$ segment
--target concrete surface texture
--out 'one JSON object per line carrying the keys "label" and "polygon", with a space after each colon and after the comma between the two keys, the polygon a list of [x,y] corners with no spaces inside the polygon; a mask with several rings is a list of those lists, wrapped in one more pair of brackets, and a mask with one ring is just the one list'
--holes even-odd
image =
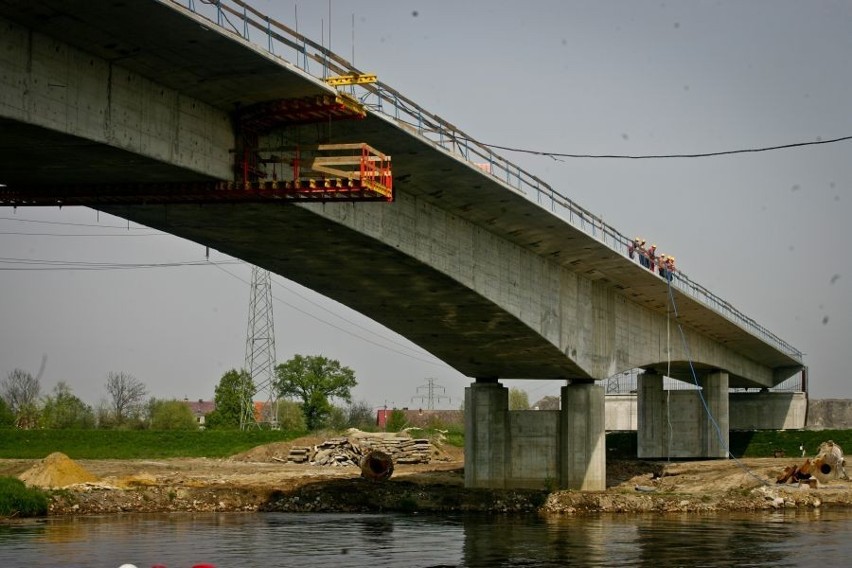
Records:
{"label": "concrete surface texture", "polygon": [[604,389],[590,381],[571,384],[561,388],[562,411],[508,411],[508,389],[495,381],[482,379],[476,382],[466,389],[465,410],[465,486],[488,488],[559,488],[589,491],[605,490],[605,472]]}
{"label": "concrete surface texture", "polygon": [[[852,404],[847,404],[847,412],[823,412],[822,408],[835,408],[839,405],[830,405],[826,402],[849,402],[809,400],[804,392],[731,392],[729,396],[729,422],[731,430],[779,430],[802,429],[806,428],[806,414],[809,426],[818,423],[825,424],[822,428],[848,428],[852,423]],[[634,394],[606,395],[606,431],[634,431],[638,429],[638,396]]]}
{"label": "concrete surface texture", "polygon": [[729,431],[728,378],[726,374],[717,372],[709,375],[701,381],[703,390],[663,390],[663,376],[651,373],[645,373],[639,377],[637,454],[639,458],[659,458],[663,457],[682,458],[727,458]]}

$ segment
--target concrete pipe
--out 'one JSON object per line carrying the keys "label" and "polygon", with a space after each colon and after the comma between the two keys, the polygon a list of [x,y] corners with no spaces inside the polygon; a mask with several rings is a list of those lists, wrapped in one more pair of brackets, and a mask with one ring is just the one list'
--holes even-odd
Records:
{"label": "concrete pipe", "polygon": [[393,473],[394,467],[391,456],[381,451],[373,450],[364,455],[360,461],[361,473],[362,477],[371,481],[383,481],[389,479]]}
{"label": "concrete pipe", "polygon": [[833,464],[829,463],[823,458],[818,458],[813,461],[813,466],[811,470],[812,476],[818,480],[821,485],[828,483],[833,476],[834,470]]}

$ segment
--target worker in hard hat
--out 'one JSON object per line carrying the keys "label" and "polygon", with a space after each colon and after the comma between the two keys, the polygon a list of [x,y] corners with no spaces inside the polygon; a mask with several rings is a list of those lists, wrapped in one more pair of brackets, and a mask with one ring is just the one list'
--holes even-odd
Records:
{"label": "worker in hard hat", "polygon": [[649,248],[647,252],[648,264],[647,268],[653,272],[655,267],[656,259],[657,261],[656,254],[656,245],[652,244]]}
{"label": "worker in hard hat", "polygon": [[638,253],[640,265],[647,268],[648,264],[647,252],[644,245],[646,241],[643,239],[639,239],[638,249]]}
{"label": "worker in hard hat", "polygon": [[628,254],[630,259],[633,259],[635,251],[638,249],[641,241],[640,237],[636,237],[628,243]]}
{"label": "worker in hard hat", "polygon": [[661,254],[659,260],[658,267],[658,271],[659,275],[665,279],[668,279],[667,271],[666,267],[668,258],[666,254]]}

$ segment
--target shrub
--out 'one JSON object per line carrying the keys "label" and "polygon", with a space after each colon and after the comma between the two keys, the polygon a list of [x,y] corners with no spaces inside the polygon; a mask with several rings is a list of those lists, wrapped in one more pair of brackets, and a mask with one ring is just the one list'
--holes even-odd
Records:
{"label": "shrub", "polygon": [[48,498],[46,492],[33,488],[28,488],[21,480],[11,477],[0,477],[0,517],[26,517],[46,515],[48,508]]}
{"label": "shrub", "polygon": [[397,409],[393,409],[388,418],[386,425],[385,430],[389,432],[398,432],[404,429],[408,425],[404,411]]}

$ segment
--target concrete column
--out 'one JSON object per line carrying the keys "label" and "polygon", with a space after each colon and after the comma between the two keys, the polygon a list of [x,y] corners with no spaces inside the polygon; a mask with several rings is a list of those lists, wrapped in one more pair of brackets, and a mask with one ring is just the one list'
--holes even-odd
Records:
{"label": "concrete column", "polygon": [[465,390],[465,488],[504,488],[510,466],[508,420],[508,389],[500,384],[496,378],[479,378]]}
{"label": "concrete column", "polygon": [[559,459],[561,488],[568,489],[594,491],[604,490],[606,485],[605,412],[605,392],[603,386],[598,386],[592,381],[570,383],[561,389],[560,446]]}
{"label": "concrete column", "polygon": [[704,457],[713,458],[713,457],[728,458],[727,449],[729,445],[729,377],[727,372],[718,371],[708,375],[701,381],[704,399],[710,414],[706,410],[703,414],[703,428],[701,428],[702,445]]}
{"label": "concrete column", "polygon": [[667,456],[669,434],[666,427],[666,401],[662,375],[650,372],[646,372],[638,376],[637,433],[637,452],[638,458],[657,458]]}

